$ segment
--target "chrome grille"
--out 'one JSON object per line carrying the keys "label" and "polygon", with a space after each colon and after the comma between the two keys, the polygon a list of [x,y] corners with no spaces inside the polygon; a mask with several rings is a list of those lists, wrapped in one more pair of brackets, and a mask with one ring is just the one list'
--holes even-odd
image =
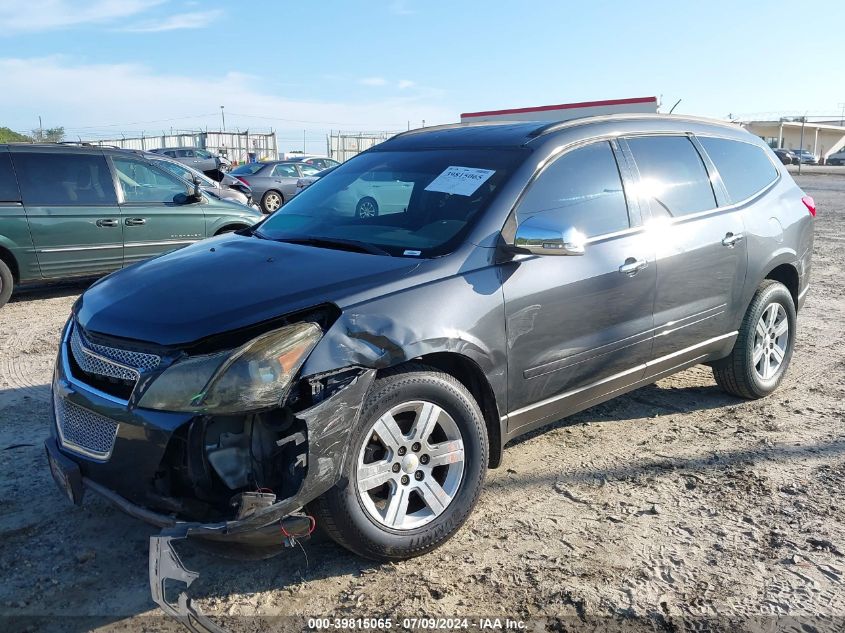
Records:
{"label": "chrome grille", "polygon": [[160,364],[160,356],[94,344],[86,338],[78,326],[74,326],[70,338],[70,346],[74,359],[81,369],[86,372],[110,378],[121,379],[134,382],[138,380],[142,371],[149,371],[154,369]]}
{"label": "chrome grille", "polygon": [[119,425],[116,421],[74,404],[54,395],[54,403],[57,426],[62,446],[68,449],[96,459],[106,460],[110,457],[113,449]]}

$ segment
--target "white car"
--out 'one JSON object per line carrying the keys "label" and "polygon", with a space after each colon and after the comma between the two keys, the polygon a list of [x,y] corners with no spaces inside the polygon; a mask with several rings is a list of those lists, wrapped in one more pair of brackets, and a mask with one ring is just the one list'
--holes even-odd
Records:
{"label": "white car", "polygon": [[341,214],[347,214],[353,209],[355,217],[366,218],[404,212],[408,205],[415,183],[397,179],[385,180],[383,172],[377,174],[379,179],[375,180],[376,173],[370,171],[359,178],[333,196],[332,206]]}

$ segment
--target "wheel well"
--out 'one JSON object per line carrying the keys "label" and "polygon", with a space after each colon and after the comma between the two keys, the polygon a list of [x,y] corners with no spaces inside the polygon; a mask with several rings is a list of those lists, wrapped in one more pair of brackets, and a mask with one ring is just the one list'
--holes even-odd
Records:
{"label": "wheel well", "polygon": [[775,268],[766,275],[766,279],[771,279],[784,284],[789,291],[793,299],[796,309],[798,306],[799,284],[799,279],[797,270],[792,264],[781,264]]}
{"label": "wheel well", "polygon": [[216,231],[214,235],[216,236],[226,232],[236,231],[241,229],[248,228],[248,225],[240,224],[230,224],[222,227]]}
{"label": "wheel well", "polygon": [[464,385],[478,403],[483,415],[487,429],[489,445],[489,455],[488,464],[489,468],[496,468],[501,464],[502,456],[502,442],[500,421],[494,392],[481,369],[474,361],[465,356],[459,354],[446,352],[439,352],[422,356],[413,360],[426,364],[451,375]]}
{"label": "wheel well", "polygon": [[0,247],[0,259],[8,266],[11,271],[13,278],[16,283],[20,283],[20,273],[16,259],[14,257],[10,251],[1,246]]}

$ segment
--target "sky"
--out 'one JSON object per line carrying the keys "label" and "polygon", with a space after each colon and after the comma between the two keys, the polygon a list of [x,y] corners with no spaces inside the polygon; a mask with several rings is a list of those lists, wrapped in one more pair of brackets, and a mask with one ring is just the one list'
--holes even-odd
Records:
{"label": "sky", "polygon": [[659,96],[664,112],[681,99],[674,112],[716,117],[771,118],[790,114],[839,115],[845,105],[845,56],[841,51],[845,2],[720,1],[619,2],[391,0],[257,0],[213,3],[182,0],[0,0],[0,125],[28,133],[42,120],[45,128],[64,125],[69,139],[88,139],[157,134],[173,129],[220,128],[222,104],[228,129],[276,130],[281,150],[302,149],[304,134],[307,152],[324,151],[327,130],[366,131],[396,130],[458,121],[461,112],[643,96]]}

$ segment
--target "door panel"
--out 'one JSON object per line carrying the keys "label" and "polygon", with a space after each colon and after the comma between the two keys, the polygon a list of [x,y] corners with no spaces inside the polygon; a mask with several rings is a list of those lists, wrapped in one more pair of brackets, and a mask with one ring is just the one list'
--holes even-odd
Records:
{"label": "door panel", "polygon": [[[507,323],[510,394],[509,434],[521,426],[563,417],[581,398],[605,393],[640,378],[651,352],[656,271],[650,242],[642,232],[587,245],[584,256],[557,256],[535,257],[507,265],[506,279],[503,285]],[[631,257],[647,261],[649,265],[632,276],[620,272],[619,268]],[[532,409],[532,405],[551,398],[559,400]],[[571,393],[596,385],[596,391]],[[570,392],[573,398],[562,397]],[[610,383],[598,384],[611,378]]]}
{"label": "door panel", "polygon": [[729,316],[742,292],[747,264],[746,244],[741,216],[737,211],[718,208],[719,201],[726,201],[721,182],[708,167],[697,145],[687,136],[667,135],[638,137],[620,140],[626,152],[630,152],[638,180],[641,205],[648,210],[647,230],[657,250],[657,283],[655,309],[654,365],[649,370],[655,373],[663,368],[663,363],[678,362],[678,352],[695,354],[693,347],[728,333],[731,328]]}
{"label": "door panel", "polygon": [[186,245],[204,238],[206,234],[205,219],[202,203],[178,203],[173,200],[187,191],[185,183],[166,172],[146,163],[125,158],[112,158],[121,194],[120,215],[124,238],[124,266],[129,265],[136,262]]}
{"label": "door panel", "polygon": [[655,334],[654,357],[659,358],[727,333],[731,329],[730,314],[742,293],[747,263],[746,243],[743,239],[731,245],[731,236],[742,236],[744,231],[741,217],[738,212],[726,211],[704,217],[667,225],[657,230],[661,238],[655,240],[657,248],[657,289],[655,305]]}
{"label": "door panel", "polygon": [[28,148],[17,149],[11,153],[17,173],[35,252],[43,278],[57,278],[106,272],[119,268],[123,260],[123,230],[113,184],[104,157],[98,153],[67,150],[33,151]]}
{"label": "door panel", "polygon": [[628,204],[621,173],[628,180],[627,161],[621,170],[609,143],[601,140],[569,151],[553,161],[532,183],[516,210],[517,225],[535,216],[556,231],[576,230],[587,237],[583,255],[522,256],[503,266],[503,284],[508,342],[509,405],[508,434],[513,435],[564,416],[596,398],[639,380],[651,355],[656,277],[655,248],[642,228],[637,204]]}

